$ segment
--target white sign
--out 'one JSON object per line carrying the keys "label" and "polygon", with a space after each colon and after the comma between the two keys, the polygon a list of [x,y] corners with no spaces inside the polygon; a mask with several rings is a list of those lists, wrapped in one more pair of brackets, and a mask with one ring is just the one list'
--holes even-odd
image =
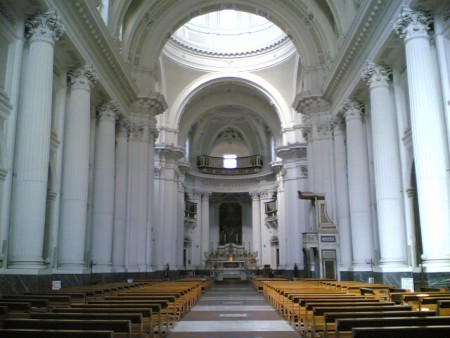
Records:
{"label": "white sign", "polygon": [[61,288],[61,281],[52,281],[52,290],[60,290]]}
{"label": "white sign", "polygon": [[401,288],[411,290],[409,291],[414,292],[414,279],[412,278],[401,278]]}

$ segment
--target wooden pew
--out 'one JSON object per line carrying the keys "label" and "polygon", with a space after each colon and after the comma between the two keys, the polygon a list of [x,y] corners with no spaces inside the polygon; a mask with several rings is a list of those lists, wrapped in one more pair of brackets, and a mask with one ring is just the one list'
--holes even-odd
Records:
{"label": "wooden pew", "polygon": [[73,320],[51,319],[32,319],[16,318],[18,319],[7,318],[2,321],[2,328],[7,329],[33,329],[56,330],[91,330],[114,331],[114,337],[124,337],[131,338],[131,322],[128,320]]}
{"label": "wooden pew", "polygon": [[352,338],[397,338],[401,337],[416,338],[446,338],[450,337],[450,326],[444,325],[446,326],[409,326],[391,327],[369,328],[354,328],[352,331]]}
{"label": "wooden pew", "polygon": [[385,302],[380,302],[382,303],[368,305],[363,303],[357,304],[348,304],[336,305],[336,303],[332,303],[329,305],[320,304],[317,306],[312,306],[312,316],[307,319],[303,328],[303,332],[307,335],[310,334],[314,337],[315,334],[324,331],[325,324],[324,319],[324,314],[328,312],[348,312],[387,311],[404,311],[411,310],[411,306],[400,306]]}
{"label": "wooden pew", "polygon": [[119,320],[129,320],[131,324],[131,333],[141,337],[143,333],[143,317],[141,313],[91,313],[93,312],[87,313],[59,313],[50,312],[46,313],[31,313],[30,316],[31,319],[47,319],[76,320],[112,320],[110,321]]}
{"label": "wooden pew", "polygon": [[69,306],[71,303],[71,296],[65,295],[54,295],[34,294],[32,295],[29,294],[25,295],[3,295],[2,298],[4,300],[17,300],[21,301],[40,300],[46,300],[47,302],[47,307],[60,306]]}
{"label": "wooden pew", "polygon": [[437,311],[438,315],[443,316],[450,316],[450,300],[438,300],[437,305]]}
{"label": "wooden pew", "polygon": [[32,329],[0,329],[0,337],[19,338],[62,338],[60,337],[69,338],[87,338],[85,337],[94,338],[114,338],[114,331],[86,330],[54,330]]}
{"label": "wooden pew", "polygon": [[113,314],[122,315],[137,314],[141,315],[142,319],[142,328],[143,332],[151,333],[152,325],[151,327],[152,319],[152,310],[148,308],[104,308],[74,307],[69,308],[55,308],[51,310],[51,313],[76,314],[106,314],[104,315]]}
{"label": "wooden pew", "polygon": [[[355,297],[347,298],[323,298],[319,299],[315,298],[310,299],[308,298],[302,299],[299,303],[299,309],[300,307],[299,315],[300,323],[303,325],[312,319],[314,307],[319,306],[364,306],[375,305],[380,304],[380,301],[375,299],[368,300],[363,298],[358,298],[352,299]],[[391,301],[390,305],[395,305]]]}
{"label": "wooden pew", "polygon": [[[162,336],[166,330],[163,330],[163,320],[161,314],[161,309],[164,304],[158,303],[116,303],[97,301],[100,303],[93,303],[83,304],[77,305],[77,307],[89,309],[98,309],[103,310],[114,309],[118,309],[125,312],[131,309],[143,309],[151,311],[152,314],[150,318],[150,329],[149,331],[152,335],[156,333],[157,335]],[[144,325],[144,331],[146,328]]]}
{"label": "wooden pew", "polygon": [[[322,309],[329,307],[334,307],[332,308],[341,307],[357,307],[380,306],[385,307],[390,306],[394,306],[394,302],[381,302],[377,300],[360,300],[340,302],[339,299],[334,301],[330,299],[324,302],[305,302],[304,311],[301,315],[301,319],[303,324],[303,332],[309,332],[307,331],[316,332],[323,331],[324,322],[323,317],[324,313]],[[314,310],[317,308],[319,310]]]}
{"label": "wooden pew", "polygon": [[8,313],[9,315],[22,316],[31,312],[32,306],[33,305],[29,302],[2,301],[0,299],[0,306],[9,308],[8,309]]}
{"label": "wooden pew", "polygon": [[[8,305],[11,311],[13,307],[18,310],[17,312],[21,311],[18,309],[28,307],[24,304],[28,304],[31,306],[29,310],[38,311],[44,311],[44,312],[48,310],[48,300],[42,299],[33,299],[23,298],[19,299],[0,299],[0,305],[3,305],[10,304],[12,305]],[[13,303],[17,303],[16,307],[15,305],[14,307]]]}
{"label": "wooden pew", "polygon": [[333,337],[335,333],[335,322],[337,319],[352,318],[378,318],[401,317],[428,317],[436,315],[436,311],[425,312],[417,311],[380,311],[376,312],[372,311],[373,312],[324,312],[324,331],[322,335],[324,337]]}
{"label": "wooden pew", "polygon": [[427,326],[446,325],[450,325],[450,317],[433,316],[429,317],[407,317],[400,318],[396,317],[388,318],[356,318],[336,319],[336,332],[335,337],[342,338],[351,338],[353,328],[360,327],[384,327],[407,326]]}
{"label": "wooden pew", "polygon": [[93,296],[93,293],[81,292],[69,292],[58,290],[59,291],[45,292],[32,292],[26,293],[23,295],[28,296],[26,295],[35,296],[69,296],[70,298],[70,303],[71,305],[81,303],[85,303],[87,298],[91,295]]}

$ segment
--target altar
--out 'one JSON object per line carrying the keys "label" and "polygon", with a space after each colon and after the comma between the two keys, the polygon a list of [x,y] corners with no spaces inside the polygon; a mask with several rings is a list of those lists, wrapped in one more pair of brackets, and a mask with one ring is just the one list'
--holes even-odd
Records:
{"label": "altar", "polygon": [[226,243],[228,244],[218,246],[214,252],[209,253],[205,253],[205,269],[217,280],[222,280],[228,278],[235,278],[243,280],[247,279],[252,270],[256,270],[257,266],[257,253],[252,253],[246,250],[245,247],[232,243]]}

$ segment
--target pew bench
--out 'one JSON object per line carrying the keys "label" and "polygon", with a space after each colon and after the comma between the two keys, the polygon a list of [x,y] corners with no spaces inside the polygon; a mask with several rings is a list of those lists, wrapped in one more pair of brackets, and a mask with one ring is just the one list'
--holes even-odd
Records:
{"label": "pew bench", "polygon": [[[130,315],[137,314],[141,316],[142,320],[142,331],[150,334],[152,330],[152,310],[147,308],[94,308],[72,307],[70,308],[55,308],[51,310],[51,313],[72,314],[92,314],[94,315],[99,314],[110,315],[108,314],[123,315]],[[132,324],[133,327],[133,321]]]}
{"label": "pew bench", "polygon": [[[24,309],[29,306],[25,305],[27,303],[30,307],[30,311],[37,311],[35,312],[41,311],[46,312],[48,309],[48,300],[42,299],[30,299],[26,298],[18,299],[2,299],[4,298],[0,299],[0,305],[7,305],[10,309],[10,311],[15,310],[18,312],[22,312],[21,311],[20,309]],[[16,305],[13,304],[16,303]]]}
{"label": "pew bench", "polygon": [[440,326],[400,326],[396,327],[364,328],[354,328],[352,331],[352,338],[397,338],[401,337],[416,338],[446,338],[450,337],[450,325],[442,325]]}
{"label": "pew bench", "polygon": [[340,305],[335,303],[331,303],[330,305],[319,304],[318,306],[313,305],[312,310],[312,315],[305,323],[301,330],[305,335],[311,337],[315,337],[317,333],[323,332],[325,327],[324,314],[328,312],[346,312],[389,311],[404,311],[411,310],[411,306],[402,306],[394,305],[389,303],[367,304],[362,303],[358,304],[344,304]]}
{"label": "pew bench", "polygon": [[30,316],[31,319],[46,319],[53,320],[51,319],[66,320],[106,320],[110,321],[121,320],[129,320],[131,324],[131,335],[138,337],[142,337],[143,331],[143,318],[142,314],[138,313],[72,313],[57,313],[50,312],[46,313],[31,313]]}
{"label": "pew bench", "polygon": [[65,295],[57,295],[37,294],[28,294],[24,295],[3,295],[2,298],[4,300],[13,300],[26,301],[35,300],[37,301],[42,300],[47,301],[46,307],[66,306],[70,306],[72,300],[71,296]]}
{"label": "pew bench", "polygon": [[62,338],[60,337],[69,338],[87,338],[85,337],[94,338],[114,338],[114,331],[90,330],[55,330],[33,329],[0,329],[0,337],[19,338]]}
{"label": "pew bench", "polygon": [[323,331],[324,322],[323,317],[326,308],[355,307],[381,306],[385,307],[388,306],[392,306],[395,304],[391,302],[380,302],[376,300],[372,300],[368,301],[364,300],[359,300],[348,302],[341,302],[338,300],[334,301],[329,299],[327,302],[306,302],[304,307],[304,311],[301,315],[301,319],[303,324],[300,330],[305,333],[310,332],[314,333],[315,332]]}
{"label": "pew bench", "polygon": [[407,326],[427,326],[446,325],[450,325],[450,317],[432,316],[430,317],[408,317],[374,318],[355,318],[337,319],[336,322],[335,337],[340,338],[351,338],[353,328],[362,327],[384,327]]}
{"label": "pew bench", "polygon": [[337,319],[356,318],[378,318],[401,317],[428,317],[436,315],[436,311],[425,312],[417,311],[380,311],[376,312],[373,311],[369,312],[324,312],[324,329],[323,333],[318,334],[323,338],[330,337],[334,337],[335,333],[335,323]]}
{"label": "pew bench", "polygon": [[[150,318],[150,331],[152,335],[155,334],[160,336],[164,334],[164,325],[163,316],[161,315],[161,311],[163,306],[167,306],[167,303],[148,303],[150,302],[142,303],[134,303],[136,302],[127,303],[123,302],[115,303],[100,301],[95,301],[95,303],[81,304],[76,307],[91,309],[99,309],[103,310],[112,309],[119,309],[125,312],[131,309],[141,309],[150,310],[152,314]],[[146,328],[144,325],[144,331]]]}
{"label": "pew bench", "polygon": [[13,302],[15,301],[10,302],[6,301],[1,301],[0,299],[0,306],[2,307],[6,307],[8,310],[8,315],[11,316],[15,316],[17,317],[26,316],[24,315],[30,313],[32,308],[32,304],[28,302]]}
{"label": "pew bench", "polygon": [[153,298],[145,299],[125,299],[121,298],[119,299],[112,299],[108,300],[98,301],[89,302],[88,304],[101,304],[105,305],[118,304],[126,305],[124,304],[133,305],[136,307],[142,307],[154,305],[159,306],[159,309],[152,307],[152,311],[159,314],[160,322],[160,326],[167,326],[167,328],[173,327],[175,321],[176,313],[176,309],[171,304],[169,300],[165,299],[157,299]]}
{"label": "pew bench", "polygon": [[131,322],[128,320],[78,320],[48,319],[42,319],[8,318],[3,320],[1,324],[3,329],[32,329],[55,330],[92,330],[113,331],[116,338],[131,338]]}
{"label": "pew bench", "polygon": [[438,315],[443,316],[450,316],[450,300],[438,300],[437,305],[437,309]]}

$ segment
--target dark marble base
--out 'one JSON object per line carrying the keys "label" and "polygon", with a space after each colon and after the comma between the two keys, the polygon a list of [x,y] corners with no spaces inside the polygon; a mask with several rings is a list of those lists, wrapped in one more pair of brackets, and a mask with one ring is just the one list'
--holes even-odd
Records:
{"label": "dark marble base", "polygon": [[414,278],[415,286],[416,290],[420,290],[421,287],[428,288],[444,288],[450,290],[450,272],[442,273],[425,273],[427,272],[422,273],[414,273]]}
{"label": "dark marble base", "polygon": [[[86,274],[57,274],[35,275],[26,275],[0,274],[0,295],[7,294],[21,294],[28,292],[49,291],[51,290],[53,281],[61,281],[62,288],[78,286],[98,284],[118,282],[127,282],[128,280],[149,279],[164,279],[164,271],[154,271],[156,272],[140,273],[106,273],[102,274],[98,273]],[[170,271],[170,279],[176,279],[180,277],[180,273],[177,271]]]}
{"label": "dark marble base", "polygon": [[341,271],[340,274],[340,280],[343,281],[353,281],[364,282],[368,282],[370,278],[374,277],[372,271]]}

